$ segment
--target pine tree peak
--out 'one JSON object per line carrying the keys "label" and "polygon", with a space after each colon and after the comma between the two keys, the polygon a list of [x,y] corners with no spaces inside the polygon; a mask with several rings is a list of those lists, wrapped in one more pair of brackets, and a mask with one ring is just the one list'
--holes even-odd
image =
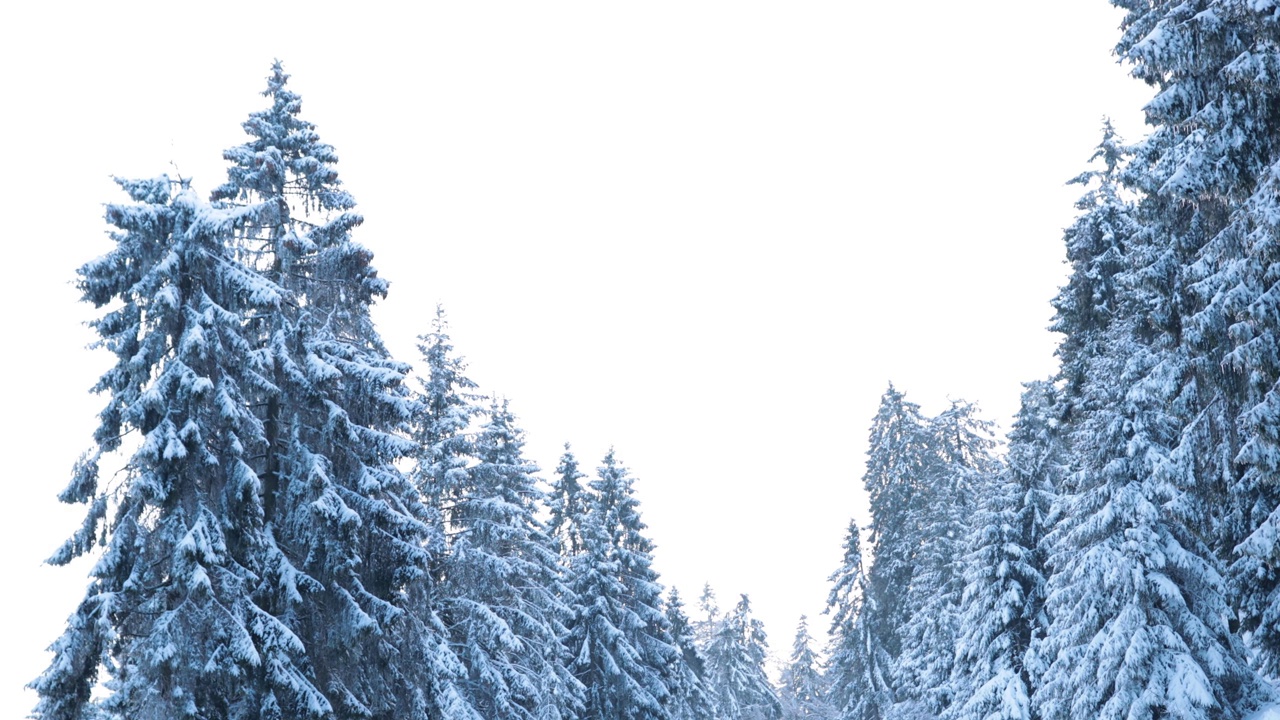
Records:
{"label": "pine tree peak", "polygon": [[277,58],[273,60],[271,67],[271,73],[268,77],[268,88],[262,92],[262,95],[268,97],[274,97],[282,92],[290,77],[284,70],[282,61]]}
{"label": "pine tree peak", "polygon": [[[222,156],[232,164],[228,171],[228,181],[212,192],[212,201],[243,201],[251,199],[276,203],[284,219],[298,213],[322,212],[339,213],[343,229],[359,225],[363,218],[349,211],[355,207],[354,198],[342,188],[335,166],[339,159],[333,147],[321,142],[314,124],[299,117],[301,110],[301,97],[286,87],[289,79],[280,61],[275,60],[262,95],[272,101],[269,108],[251,113],[241,126],[251,139],[244,144],[227,149]],[[301,202],[300,208],[289,207],[285,201],[286,196],[295,197]]]}

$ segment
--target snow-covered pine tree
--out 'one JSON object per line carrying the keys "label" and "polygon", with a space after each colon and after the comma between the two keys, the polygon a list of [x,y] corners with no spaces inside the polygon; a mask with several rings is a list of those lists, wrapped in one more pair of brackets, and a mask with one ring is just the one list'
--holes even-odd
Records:
{"label": "snow-covered pine tree", "polygon": [[652,542],[645,537],[631,478],[610,449],[590,486],[593,491],[582,526],[583,550],[571,560],[570,577],[577,604],[567,643],[574,662],[574,672],[586,688],[585,716],[597,720],[667,720],[681,653],[670,637],[668,623],[661,606],[661,588],[651,562]]}
{"label": "snow-covered pine tree", "polygon": [[905,395],[890,385],[883,396],[870,430],[864,485],[869,497],[871,516],[869,541],[874,546],[874,560],[867,576],[867,599],[874,612],[865,616],[877,647],[881,648],[896,662],[902,648],[900,632],[926,598],[911,595],[910,590],[916,570],[916,555],[920,543],[925,506],[931,499],[926,481],[933,462],[928,452],[929,440],[928,423],[915,403],[906,400]]}
{"label": "snow-covered pine tree", "polygon": [[715,717],[714,706],[709,691],[705,685],[705,661],[698,647],[693,627],[683,609],[684,605],[676,588],[672,587],[668,594],[664,610],[669,624],[672,641],[680,651],[681,658],[672,688],[672,701],[670,709],[671,720],[702,720]]}
{"label": "snow-covered pine tree", "polygon": [[[298,586],[311,589],[315,583],[290,571],[264,525],[259,480],[251,462],[265,447],[263,428],[246,399],[262,389],[260,358],[244,335],[245,317],[274,311],[286,296],[280,288],[237,263],[227,244],[236,226],[255,221],[255,210],[213,210],[186,186],[164,178],[119,182],[134,203],[106,207],[117,247],[79,270],[82,298],[100,308],[118,304],[91,324],[117,361],[94,388],[110,397],[95,435],[96,448],[82,459],[60,500],[90,505],[84,525],[50,561],[60,565],[101,545],[105,551],[91,572],[92,585],[54,649],[54,663],[33,685],[41,697],[34,717],[49,720],[89,718],[219,718],[323,717],[329,706],[294,633],[258,601],[260,584],[286,575]],[[123,470],[110,485],[100,486],[99,463],[113,457],[123,461]],[[95,684],[103,682],[108,692],[99,700],[91,699]]]}
{"label": "snow-covered pine tree", "polygon": [[[313,125],[299,117],[301,99],[286,87],[288,78],[277,61],[267,81],[268,109],[253,113],[243,126],[251,140],[226,152],[229,180],[212,194],[218,207],[252,209],[256,223],[243,225],[236,244],[240,259],[283,289],[284,299],[275,310],[248,318],[271,386],[249,402],[260,409],[267,445],[259,465],[266,523],[283,556],[292,559],[262,590],[272,611],[285,618],[306,651],[310,667],[337,717],[418,718],[432,711],[424,691],[437,683],[425,674],[433,662],[406,662],[439,645],[420,609],[419,592],[430,564],[431,529],[416,490],[396,465],[415,450],[406,435],[412,402],[403,381],[409,367],[389,357],[370,319],[370,307],[388,288],[371,264],[372,254],[349,237],[362,220],[337,177],[335,150],[320,141]],[[292,580],[301,573],[315,582],[304,586]]]}
{"label": "snow-covered pine tree", "polygon": [[428,647],[422,659],[429,665],[433,703],[448,718],[480,718],[479,711],[472,705],[473,695],[465,689],[467,672],[441,616],[448,593],[444,587],[447,559],[446,536],[446,517],[453,517],[458,509],[460,492],[469,484],[469,466],[476,461],[474,442],[468,431],[480,408],[476,384],[466,377],[464,360],[454,354],[444,309],[437,305],[430,333],[419,336],[418,350],[426,367],[418,379],[419,387],[412,410],[411,435],[415,442],[414,464],[408,476],[422,498],[428,529],[427,546],[430,553],[429,571],[417,601],[417,613],[428,630]]}
{"label": "snow-covered pine tree", "polygon": [[[1205,0],[1193,3],[1114,3],[1127,12],[1117,53],[1158,92],[1145,109],[1153,132],[1134,148],[1123,178],[1140,199],[1136,216],[1142,225],[1129,252],[1127,328],[1105,352],[1113,371],[1121,366],[1115,357],[1133,357],[1123,368],[1128,376],[1110,398],[1124,405],[1111,420],[1126,425],[1127,456],[1149,461],[1130,472],[1145,479],[1142,496],[1160,511],[1161,546],[1158,564],[1136,557],[1150,572],[1172,566],[1174,583],[1212,639],[1188,637],[1196,627],[1179,626],[1180,640],[1193,647],[1196,671],[1204,675],[1196,713],[1236,718],[1252,706],[1260,684],[1250,675],[1226,618],[1239,619],[1257,666],[1273,675],[1280,666],[1276,626],[1275,534],[1267,519],[1279,502],[1274,480],[1275,404],[1267,399],[1276,382],[1274,277],[1276,234],[1277,91],[1270,80],[1276,69],[1276,16],[1270,4]],[[1231,593],[1222,588],[1221,567],[1230,563]],[[1085,420],[1094,429],[1083,440],[1102,436],[1102,421]],[[1137,354],[1123,345],[1139,345]]]}
{"label": "snow-covered pine tree", "polygon": [[1280,285],[1280,166],[1280,124],[1275,115],[1280,99],[1273,84],[1259,79],[1280,68],[1276,44],[1280,36],[1276,17],[1260,4],[1248,12],[1242,5],[1228,8],[1235,16],[1215,29],[1219,38],[1228,28],[1251,45],[1222,70],[1228,85],[1215,105],[1241,110],[1238,117],[1219,119],[1214,134],[1233,161],[1243,149],[1222,142],[1246,133],[1250,163],[1234,193],[1219,190],[1235,203],[1228,223],[1205,248],[1195,269],[1203,278],[1195,285],[1206,306],[1190,323],[1202,348],[1215,338],[1217,351],[1201,354],[1200,383],[1214,387],[1213,406],[1197,440],[1205,462],[1202,498],[1221,489],[1213,480],[1223,480],[1232,511],[1221,524],[1222,552],[1230,562],[1230,580],[1241,629],[1246,635],[1258,668],[1273,680],[1280,677],[1280,361]]}
{"label": "snow-covered pine tree", "polygon": [[430,333],[419,336],[418,348],[425,367],[414,415],[413,435],[418,444],[416,465],[412,475],[413,480],[430,505],[443,513],[446,525],[450,520],[461,491],[469,482],[468,467],[474,462],[475,450],[470,432],[472,421],[482,413],[481,397],[474,382],[465,375],[466,363],[454,351],[443,306],[437,306]]}
{"label": "snow-covered pine tree", "polygon": [[410,479],[422,498],[426,513],[424,520],[430,529],[427,542],[431,558],[422,596],[418,601],[418,611],[434,642],[423,657],[433,665],[429,671],[436,707],[453,709],[443,715],[450,718],[481,717],[472,703],[472,694],[465,690],[467,670],[460,659],[441,615],[447,593],[441,587],[445,577],[447,520],[458,508],[458,494],[468,481],[468,466],[475,461],[472,437],[468,433],[474,419],[481,412],[476,384],[465,375],[466,364],[454,351],[444,308],[437,304],[429,332],[418,337],[418,349],[425,368],[418,375],[418,388],[412,414],[411,433],[416,445]]}
{"label": "snow-covered pine tree", "polygon": [[958,610],[964,587],[961,565],[978,490],[995,470],[991,422],[979,419],[975,405],[961,401],[953,401],[950,408],[927,422],[924,452],[926,456],[924,471],[919,483],[911,524],[917,529],[909,596],[916,607],[898,632],[903,646],[895,664],[901,717],[936,716],[952,703],[950,683],[957,635]]}
{"label": "snow-covered pine tree", "polygon": [[581,705],[582,687],[570,672],[561,641],[571,611],[562,601],[566,594],[560,584],[557,555],[537,516],[543,496],[534,477],[538,469],[523,456],[523,435],[505,401],[494,401],[475,443],[476,463],[467,473],[467,479],[452,487],[457,502],[449,527],[452,538],[444,568],[441,614],[466,673],[463,692],[482,717],[518,720],[564,720],[575,716]]}
{"label": "snow-covered pine tree", "polygon": [[1170,477],[1170,452],[1180,427],[1180,386],[1173,371],[1186,365],[1169,352],[1135,341],[1125,346],[1118,337],[1112,345],[1117,353],[1098,359],[1091,374],[1103,396],[1073,432],[1073,448],[1082,461],[1070,495],[1060,496],[1057,513],[1064,519],[1052,531],[1047,607],[1051,620],[1043,653],[1049,664],[1035,702],[1044,718],[1238,718],[1254,702],[1259,687],[1226,623],[1230,615],[1222,578],[1212,553],[1194,531],[1173,512],[1182,494]]}
{"label": "snow-covered pine tree", "polygon": [[[1196,304],[1189,269],[1213,232],[1213,207],[1189,202],[1183,191],[1200,182],[1177,168],[1185,154],[1164,154],[1192,124],[1167,132],[1158,130],[1138,147],[1122,177],[1138,198],[1136,231],[1124,241],[1124,270],[1114,276],[1115,311],[1086,367],[1078,405],[1086,411],[1072,415],[1068,433],[1076,465],[1054,512],[1063,519],[1050,534],[1050,569],[1046,605],[1051,620],[1042,654],[1047,664],[1043,684],[1032,700],[1045,718],[1239,718],[1257,703],[1265,689],[1246,662],[1243,648],[1229,627],[1230,609],[1219,557],[1208,539],[1221,510],[1207,501],[1210,478],[1199,463],[1211,459],[1195,448],[1198,423],[1219,424],[1207,415],[1213,401],[1202,383],[1194,329],[1187,324]],[[1196,11],[1191,4],[1132,4],[1120,52],[1154,53],[1164,60],[1202,41],[1164,21]],[[1189,86],[1162,93],[1147,109],[1155,119],[1173,105],[1186,106]],[[1176,71],[1196,76],[1207,69],[1197,61]]]}
{"label": "snow-covered pine tree", "polygon": [[582,550],[582,544],[580,523],[586,512],[587,495],[581,482],[587,476],[581,472],[576,458],[572,452],[569,443],[565,443],[564,450],[556,470],[556,478],[552,485],[548,500],[549,516],[547,531],[562,558],[570,558]]}
{"label": "snow-covered pine tree", "polygon": [[834,716],[834,711],[828,701],[828,688],[822,672],[822,664],[812,647],[813,640],[808,629],[807,617],[802,615],[798,624],[790,658],[781,674],[779,692],[783,720],[798,720],[806,718],[814,718],[820,720],[831,720]]}
{"label": "snow-covered pine tree", "polygon": [[762,622],[752,616],[749,598],[744,593],[734,608],[725,615],[705,652],[707,672],[707,685],[716,698],[717,717],[723,720],[775,720],[781,716],[782,708],[775,691],[766,674],[765,665],[768,655],[767,639]]}
{"label": "snow-covered pine tree", "polygon": [[953,701],[944,716],[950,720],[985,720],[993,717],[1008,720],[1035,720],[1030,700],[1042,671],[1032,648],[1043,637],[1047,622],[1044,610],[1045,563],[1043,543],[1051,521],[1050,512],[1057,485],[1064,472],[1064,451],[1058,423],[1062,413],[1058,390],[1049,382],[1029,383],[1022,397],[1022,406],[1009,437],[1009,448],[1003,467],[977,488],[978,502],[970,536],[968,553],[961,564],[965,588],[959,609],[956,660],[951,681]]}
{"label": "snow-covered pine tree", "polygon": [[721,619],[720,610],[714,589],[708,582],[704,582],[704,586],[698,598],[698,607],[700,615],[694,626],[695,637],[699,648],[704,651],[717,631]]}
{"label": "snow-covered pine tree", "polygon": [[1280,541],[1280,352],[1276,278],[1280,263],[1280,122],[1277,118],[1280,94],[1273,79],[1280,70],[1279,31],[1274,4],[1205,0],[1197,3],[1119,4],[1127,11],[1124,36],[1116,49],[1139,76],[1157,88],[1157,96],[1145,109],[1153,133],[1138,146],[1132,181],[1144,191],[1145,219],[1161,237],[1177,239],[1178,281],[1187,290],[1179,295],[1177,338],[1188,354],[1188,373],[1199,394],[1172,458],[1181,469],[1183,514],[1199,517],[1198,528],[1230,566],[1231,601],[1258,668],[1273,678],[1280,674]]}
{"label": "snow-covered pine tree", "polygon": [[876,598],[870,593],[862,556],[859,530],[855,521],[851,520],[844,544],[844,553],[841,565],[830,577],[832,586],[824,613],[831,616],[829,635],[829,657],[824,679],[829,690],[828,702],[838,720],[879,720],[887,716],[894,702],[891,680],[892,659],[874,629],[879,619]]}

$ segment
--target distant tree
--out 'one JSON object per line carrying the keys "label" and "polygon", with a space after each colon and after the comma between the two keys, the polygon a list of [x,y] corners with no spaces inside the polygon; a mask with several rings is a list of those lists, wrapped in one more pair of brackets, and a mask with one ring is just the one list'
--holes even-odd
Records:
{"label": "distant tree", "polygon": [[790,658],[781,675],[779,698],[782,708],[782,719],[787,720],[806,718],[816,718],[820,720],[829,720],[834,717],[834,711],[827,699],[829,690],[823,676],[821,662],[812,647],[813,641],[808,629],[806,616],[801,616],[797,629]]}
{"label": "distant tree", "polygon": [[669,624],[672,641],[681,653],[672,689],[671,720],[699,720],[715,717],[713,700],[705,683],[705,661],[698,647],[691,622],[683,610],[683,603],[675,587],[669,591],[665,607],[665,613]]}
{"label": "distant tree", "polygon": [[734,608],[722,620],[706,651],[708,685],[715,694],[718,717],[727,720],[772,720],[781,717],[782,709],[775,691],[766,674],[765,665],[768,654],[767,640],[762,623],[752,616],[748,596],[744,594]]}
{"label": "distant tree", "polygon": [[718,629],[721,618],[720,611],[714,590],[709,583],[705,583],[699,596],[698,605],[700,615],[695,625],[695,635],[699,647],[705,651]]}
{"label": "distant tree", "polygon": [[425,541],[430,557],[428,573],[419,586],[416,611],[432,635],[422,656],[435,708],[449,718],[480,717],[475,693],[468,688],[467,669],[458,654],[458,648],[442,616],[452,589],[445,587],[448,562],[446,518],[455,525],[461,506],[461,496],[470,483],[469,466],[476,462],[476,447],[468,432],[473,421],[481,411],[476,386],[465,374],[465,362],[454,353],[444,308],[437,306],[429,333],[419,336],[418,348],[424,364],[418,380],[419,387],[411,410],[410,435],[415,442],[414,462],[408,476],[422,500],[425,513],[423,521],[430,531]]}
{"label": "distant tree", "polygon": [[454,351],[443,306],[437,306],[430,333],[419,336],[418,346],[425,368],[419,380],[420,387],[414,413],[413,436],[417,444],[415,466],[412,476],[417,487],[432,507],[443,514],[445,520],[451,520],[461,491],[469,481],[469,465],[473,463],[476,452],[470,431],[473,422],[482,412],[482,398],[475,383],[466,376],[466,363]]}
{"label": "distant tree", "polygon": [[841,566],[829,577],[832,586],[824,613],[831,616],[829,635],[829,655],[824,680],[829,689],[828,700],[837,719],[844,720],[879,720],[887,715],[894,703],[893,690],[889,680],[893,661],[875,629],[880,619],[875,597],[869,593],[869,584],[863,561],[858,526],[851,520],[847,533]]}

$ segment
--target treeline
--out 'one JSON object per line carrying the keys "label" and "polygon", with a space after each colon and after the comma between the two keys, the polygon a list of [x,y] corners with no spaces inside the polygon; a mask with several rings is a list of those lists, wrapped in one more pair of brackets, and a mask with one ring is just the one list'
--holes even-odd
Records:
{"label": "treeline", "polygon": [[[1280,8],[1273,1],[1112,2],[1125,12],[1118,55],[1157,92],[1145,109],[1151,133],[1127,146],[1107,124],[1092,167],[1075,180],[1084,187],[1077,221],[1064,233],[1072,275],[1054,301],[1061,370],[1053,379],[1029,385],[1003,460],[994,464],[979,433],[944,432],[891,388],[873,424],[865,482],[872,501],[869,538],[875,559],[864,569],[856,526],[850,528],[845,564],[835,576],[833,650],[826,676],[830,712],[843,720],[904,718],[1237,719],[1274,700],[1280,674],[1280,204]],[[972,451],[957,463],[955,449],[966,444]]]}
{"label": "treeline", "polygon": [[50,562],[98,554],[87,593],[53,647],[53,662],[32,685],[40,697],[33,716],[44,720],[216,718],[241,719],[651,720],[773,718],[781,711],[764,671],[764,636],[745,596],[733,611],[690,622],[675,591],[664,599],[629,473],[611,450],[589,478],[567,446],[548,493],[523,451],[523,435],[506,401],[480,394],[451,345],[444,316],[438,309],[421,339],[419,374],[388,354],[370,318],[370,307],[388,291],[367,250],[350,237],[362,220],[335,173],[336,154],[300,116],[300,101],[277,62],[264,93],[271,105],[243,123],[250,140],[225,152],[229,177],[206,202],[182,179],[119,180],[130,202],[106,206],[115,248],[78,270],[82,298],[102,311],[91,325],[115,362],[93,389],[107,398],[91,450],[78,462],[61,501],[87,505],[85,521]]}

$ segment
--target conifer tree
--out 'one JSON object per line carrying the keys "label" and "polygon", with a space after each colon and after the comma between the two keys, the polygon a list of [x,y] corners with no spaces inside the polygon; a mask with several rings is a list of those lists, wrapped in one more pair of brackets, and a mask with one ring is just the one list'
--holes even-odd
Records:
{"label": "conifer tree", "polygon": [[[1207,385],[1200,383],[1194,326],[1189,324],[1195,307],[1190,270],[1212,232],[1214,209],[1178,197],[1193,179],[1159,157],[1184,129],[1157,131],[1137,148],[1123,176],[1130,190],[1139,196],[1136,231],[1124,241],[1124,269],[1114,275],[1115,298],[1113,319],[1099,332],[1078,392],[1080,413],[1074,412],[1068,430],[1076,465],[1054,512],[1063,518],[1050,535],[1050,575],[1046,605],[1051,619],[1042,655],[1048,667],[1033,702],[1045,718],[1241,717],[1259,700],[1264,689],[1245,661],[1244,650],[1229,628],[1230,606],[1225,592],[1222,561],[1210,538],[1221,514],[1207,500],[1216,481],[1199,464],[1209,457],[1195,447],[1204,427],[1217,426]],[[1162,22],[1148,23],[1171,9],[1165,2],[1132,9],[1122,47],[1150,52],[1140,39]],[[1173,96],[1161,96],[1147,108],[1151,119],[1169,110]],[[1160,56],[1186,41],[1163,29]],[[1067,326],[1068,335],[1083,328]]]}
{"label": "conifer tree", "polygon": [[[1145,110],[1153,132],[1134,148],[1121,178],[1137,199],[1137,229],[1126,242],[1124,272],[1117,275],[1118,311],[1088,369],[1083,394],[1095,404],[1070,430],[1080,466],[1063,507],[1067,521],[1051,558],[1049,643],[1058,649],[1046,680],[1043,705],[1061,718],[1070,712],[1144,717],[1166,713],[1189,717],[1240,717],[1266,695],[1227,619],[1239,618],[1259,668],[1275,672],[1267,648],[1274,588],[1274,532],[1263,529],[1278,497],[1267,477],[1265,439],[1275,428],[1260,402],[1274,379],[1274,303],[1267,299],[1274,232],[1275,90],[1263,79],[1271,73],[1275,32],[1273,10],[1256,4],[1209,0],[1195,3],[1113,3],[1127,11],[1117,54],[1159,92]],[[1147,640],[1118,662],[1112,658],[1122,633]],[[1094,682],[1082,693],[1082,677],[1116,676],[1114,683]],[[1231,562],[1232,593],[1224,588],[1223,567]],[[1169,666],[1180,674],[1171,683]]]}
{"label": "conifer tree", "polygon": [[[265,444],[262,426],[246,399],[262,387],[261,370],[242,331],[246,315],[273,311],[286,295],[280,288],[238,264],[227,246],[233,228],[255,220],[255,209],[214,211],[185,185],[162,178],[119,182],[134,204],[107,206],[107,220],[117,227],[113,251],[79,269],[82,298],[99,308],[120,303],[92,324],[103,346],[118,359],[94,389],[110,397],[95,434],[96,448],[82,459],[60,500],[90,505],[83,526],[50,561],[61,565],[101,544],[105,550],[92,572],[93,584],[55,646],[51,667],[33,685],[42,698],[34,716],[47,720],[96,717],[91,693],[96,682],[105,682],[109,694],[99,702],[105,718],[275,717],[285,708],[295,717],[322,716],[329,706],[308,669],[304,649],[289,627],[260,603],[259,588],[287,565],[264,527],[259,478],[251,464]],[[100,462],[123,452],[127,435],[138,437],[119,480],[103,488],[98,476]],[[313,582],[284,570],[284,574],[305,587]]]}
{"label": "conifer tree", "polygon": [[721,618],[718,603],[714,589],[706,582],[699,596],[698,603],[700,617],[695,624],[695,635],[699,648],[704,650],[709,644],[717,631]]}
{"label": "conifer tree", "polygon": [[562,599],[556,555],[536,515],[543,498],[534,478],[537,468],[523,457],[523,433],[516,427],[506,401],[494,401],[475,443],[477,464],[468,470],[466,483],[455,487],[457,504],[449,530],[454,536],[445,565],[442,614],[466,673],[464,692],[481,716],[533,720],[562,720],[573,717],[580,703],[581,687],[569,672],[561,641],[570,612]]}
{"label": "conifer tree", "polygon": [[672,687],[673,698],[670,714],[673,720],[698,720],[715,717],[713,701],[705,682],[705,661],[697,644],[692,624],[683,609],[684,605],[676,588],[672,587],[668,594],[665,606],[665,613],[669,624],[672,641],[680,652],[680,660]]}
{"label": "conifer tree", "polygon": [[437,306],[430,333],[420,336],[418,348],[425,366],[414,414],[414,438],[417,443],[417,462],[412,474],[414,482],[431,506],[445,515],[444,520],[450,520],[461,490],[469,482],[468,467],[474,460],[475,452],[473,440],[469,432],[474,419],[481,414],[480,396],[476,391],[477,385],[465,375],[467,365],[454,351],[443,306]]}
{"label": "conifer tree", "polygon": [[917,505],[910,511],[917,536],[904,539],[914,546],[909,597],[913,604],[912,613],[898,630],[903,648],[894,663],[901,712],[936,715],[952,704],[951,679],[956,641],[960,631],[958,613],[964,585],[960,568],[974,508],[974,498],[995,466],[992,451],[991,423],[978,418],[976,406],[955,400],[950,408],[927,422],[925,437],[920,440],[925,457],[922,477],[918,478]]}
{"label": "conifer tree", "polygon": [[860,617],[864,632],[870,635],[866,645],[885,661],[876,667],[878,681],[887,683],[867,697],[877,703],[874,709],[863,707],[862,714],[872,717],[889,717],[893,705],[909,698],[907,693],[898,696],[899,677],[897,661],[903,650],[902,631],[926,598],[914,595],[911,590],[917,569],[916,556],[921,539],[925,505],[929,500],[927,478],[934,461],[929,455],[927,422],[916,405],[890,385],[882,399],[871,429],[864,482],[871,508],[870,540],[875,548],[874,561],[867,574],[867,581]]}
{"label": "conifer tree", "polygon": [[[267,447],[257,468],[261,479],[265,521],[282,554],[296,562],[271,580],[269,607],[288,622],[304,648],[317,681],[337,716],[423,717],[429,710],[421,690],[434,682],[418,674],[432,663],[406,663],[435,645],[416,598],[430,563],[431,530],[417,492],[396,465],[415,450],[406,435],[412,404],[403,380],[409,367],[389,357],[371,321],[370,307],[388,288],[371,264],[372,253],[351,239],[351,231],[363,221],[337,177],[335,150],[320,141],[313,125],[300,118],[301,99],[287,88],[288,78],[277,61],[267,82],[268,109],[253,113],[243,126],[251,140],[224,153],[231,163],[227,182],[212,194],[219,207],[252,209],[255,223],[242,225],[236,240],[237,256],[285,292],[278,308],[249,318],[269,386],[249,401],[260,410]],[[301,574],[310,579],[307,585],[291,580]]]}
{"label": "conifer tree", "polygon": [[1117,378],[1126,391],[1109,396],[1076,430],[1073,445],[1083,460],[1071,494],[1061,499],[1062,522],[1052,532],[1047,606],[1051,620],[1046,644],[1048,668],[1036,702],[1046,718],[1239,717],[1259,688],[1226,624],[1230,612],[1222,593],[1223,582],[1211,552],[1183,520],[1170,512],[1182,495],[1169,476],[1171,447],[1178,427],[1179,398],[1166,372],[1180,364],[1137,342],[1126,349],[1127,360],[1112,356],[1094,366],[1097,380]]}
{"label": "conifer tree", "polygon": [[430,556],[428,573],[419,586],[417,613],[430,634],[423,660],[434,707],[450,718],[481,717],[473,702],[476,696],[466,688],[468,674],[442,616],[450,592],[444,588],[447,561],[446,517],[456,521],[460,494],[469,482],[469,465],[475,461],[475,446],[468,431],[479,410],[475,383],[465,376],[465,362],[454,354],[443,307],[437,306],[430,333],[420,336],[418,348],[426,367],[418,380],[419,388],[412,410],[411,435],[415,441],[414,464],[408,476],[421,497],[425,513],[423,520],[429,530],[426,543]]}
{"label": "conifer tree", "polygon": [[1207,0],[1187,8],[1166,2],[1125,8],[1127,29],[1116,51],[1132,64],[1135,74],[1158,88],[1157,97],[1145,108],[1152,133],[1138,148],[1132,180],[1143,192],[1145,219],[1155,237],[1164,238],[1178,264],[1177,340],[1187,355],[1187,373],[1197,392],[1171,459],[1179,466],[1182,511],[1198,520],[1196,530],[1210,541],[1228,569],[1234,611],[1258,668],[1273,678],[1280,673],[1280,611],[1277,606],[1280,511],[1280,391],[1280,360],[1275,278],[1280,259],[1277,162],[1280,158],[1280,125],[1274,112],[1280,97],[1270,79],[1275,73],[1276,16],[1268,4]]}
{"label": "conifer tree", "polygon": [[631,478],[610,450],[590,485],[593,492],[582,526],[583,551],[571,560],[572,593],[579,599],[567,641],[576,675],[586,688],[584,716],[602,720],[667,720],[681,654],[670,638],[668,622],[661,608],[661,587],[651,566],[652,543],[645,537]]}
{"label": "conifer tree", "polygon": [[571,450],[569,443],[565,443],[564,452],[556,469],[556,478],[553,483],[548,501],[549,513],[547,532],[552,539],[562,557],[572,557],[582,550],[582,541],[580,524],[586,513],[587,495],[581,482],[587,476],[579,470],[578,463]]}
{"label": "conifer tree", "polygon": [[1047,623],[1044,611],[1045,565],[1043,541],[1051,522],[1050,513],[1055,489],[1063,473],[1063,450],[1057,422],[1061,412],[1057,390],[1047,382],[1029,383],[1023,395],[1021,410],[1011,433],[1004,467],[978,488],[979,500],[969,542],[969,551],[962,564],[965,585],[958,615],[959,633],[951,692],[955,699],[945,716],[959,720],[984,720],[993,716],[1010,720],[1032,720],[1036,717],[1030,701],[1042,670],[1032,647],[1043,638]]}
{"label": "conifer tree", "polygon": [[1074,207],[1080,212],[1075,222],[1064,232],[1067,259],[1071,267],[1069,279],[1053,301],[1056,312],[1051,329],[1064,335],[1056,352],[1061,362],[1060,374],[1066,384],[1065,399],[1069,405],[1080,400],[1090,361],[1102,352],[1105,332],[1120,311],[1116,276],[1126,267],[1126,245],[1138,229],[1132,205],[1126,198],[1121,181],[1128,153],[1110,121],[1104,119],[1103,136],[1090,161],[1102,166],[1077,175],[1070,183],[1084,186],[1086,190]]}
{"label": "conifer tree", "polygon": [[871,427],[864,483],[870,501],[871,519],[869,540],[875,548],[874,561],[867,575],[867,599],[876,612],[866,616],[876,643],[895,661],[903,648],[899,633],[925,598],[915,597],[909,592],[916,572],[916,554],[920,542],[925,505],[930,499],[926,482],[933,460],[929,455],[928,425],[918,406],[890,385],[882,399]]}
{"label": "conifer tree", "polygon": [[787,720],[810,718],[828,720],[833,717],[833,711],[827,699],[828,688],[822,674],[820,661],[812,647],[813,641],[807,626],[807,617],[801,616],[793,643],[792,653],[781,675],[779,698],[782,708],[782,719]]}
{"label": "conifer tree", "polygon": [[824,679],[829,689],[828,701],[836,718],[843,720],[879,720],[887,716],[894,702],[891,680],[892,660],[875,629],[880,618],[875,598],[869,591],[868,577],[864,569],[859,530],[856,522],[851,520],[846,537],[842,564],[830,578],[832,586],[824,613],[831,616],[829,635],[829,658]]}
{"label": "conifer tree", "polygon": [[725,615],[706,650],[708,684],[716,698],[717,716],[725,720],[772,720],[781,717],[782,707],[765,671],[765,663],[768,655],[767,640],[762,623],[751,615],[749,598],[744,593],[733,609]]}

